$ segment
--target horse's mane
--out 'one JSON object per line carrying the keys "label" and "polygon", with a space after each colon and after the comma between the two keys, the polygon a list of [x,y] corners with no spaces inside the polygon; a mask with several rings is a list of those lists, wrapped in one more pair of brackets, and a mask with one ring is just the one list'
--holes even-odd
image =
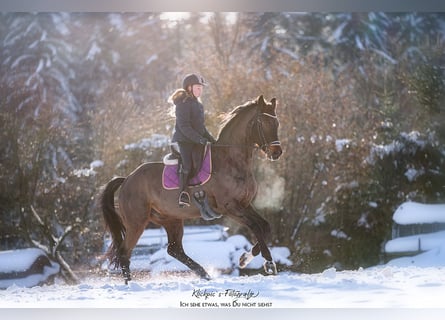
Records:
{"label": "horse's mane", "polygon": [[257,101],[251,100],[253,101],[249,101],[242,105],[240,105],[236,107],[231,111],[226,113],[221,116],[222,120],[221,124],[220,125],[218,137],[220,137],[223,133],[223,132],[227,130],[231,127],[234,122],[233,120],[240,114],[252,108],[257,105]]}

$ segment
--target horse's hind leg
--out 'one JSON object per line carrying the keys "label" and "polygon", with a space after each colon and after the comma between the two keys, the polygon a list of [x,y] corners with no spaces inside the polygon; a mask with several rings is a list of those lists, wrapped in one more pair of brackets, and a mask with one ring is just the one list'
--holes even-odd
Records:
{"label": "horse's hind leg", "polygon": [[120,259],[119,257],[123,277],[125,281],[126,285],[131,279],[130,262],[131,254],[139,238],[143,232],[145,228],[136,227],[138,228],[132,227],[134,228],[127,229],[127,233],[121,248],[120,253]]}
{"label": "horse's hind leg", "polygon": [[142,203],[139,207],[135,206],[132,209],[132,215],[126,215],[126,229],[124,241],[120,250],[120,262],[122,273],[124,279],[126,284],[131,280],[130,264],[130,260],[132,252],[144,230],[148,222],[148,216],[146,213],[146,209]]}
{"label": "horse's hind leg", "polygon": [[163,225],[166,230],[168,238],[168,246],[167,250],[168,254],[184,264],[188,267],[199,276],[203,279],[210,280],[211,278],[204,268],[188,256],[185,252],[183,248],[182,242],[183,234],[183,220],[169,220],[168,222],[164,222]]}

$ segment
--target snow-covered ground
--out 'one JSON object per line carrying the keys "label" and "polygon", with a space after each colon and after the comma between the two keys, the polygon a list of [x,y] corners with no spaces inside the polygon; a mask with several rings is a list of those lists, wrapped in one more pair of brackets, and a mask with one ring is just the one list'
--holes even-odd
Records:
{"label": "snow-covered ground", "polygon": [[[226,251],[215,248],[215,241],[201,241],[198,246],[196,236],[193,241],[183,243],[190,256],[207,254],[208,260],[201,261],[213,278],[211,281],[202,280],[191,274],[182,272],[170,273],[162,273],[159,268],[163,265],[172,268],[173,262],[160,251],[155,254],[152,261],[156,267],[149,273],[134,273],[134,279],[126,286],[119,275],[87,276],[82,279],[80,284],[70,286],[58,281],[53,285],[29,288],[13,285],[4,290],[0,290],[0,314],[5,314],[6,308],[78,308],[92,310],[99,308],[128,308],[145,311],[134,315],[141,319],[155,319],[150,311],[142,308],[153,308],[177,311],[173,318],[180,316],[203,317],[196,311],[205,309],[214,311],[217,319],[225,319],[224,312],[241,318],[252,317],[266,318],[272,316],[270,310],[276,310],[273,316],[293,317],[288,309],[297,310],[295,318],[314,316],[325,319],[357,319],[394,318],[413,319],[426,318],[443,319],[445,303],[445,244],[413,257],[400,258],[391,261],[387,264],[364,269],[340,271],[331,268],[317,274],[302,274],[287,272],[282,272],[274,276],[264,276],[259,273],[252,276],[241,276],[235,273],[223,274],[213,266],[225,260],[220,257],[229,254],[234,255],[235,250],[245,246],[245,240],[239,237],[227,238],[223,246]],[[274,254],[286,262],[286,250],[280,249]],[[301,313],[301,309],[310,310],[317,310],[331,308],[329,312]],[[338,313],[339,308],[353,309],[352,312]],[[113,316],[112,310],[109,316]]]}
{"label": "snow-covered ground", "polygon": [[394,308],[444,308],[445,286],[445,267],[412,267],[382,266],[373,268],[338,272],[331,268],[317,274],[304,274],[284,273],[274,276],[255,275],[251,276],[224,276],[213,273],[213,280],[207,281],[199,279],[191,275],[168,275],[153,277],[141,275],[126,285],[119,277],[87,278],[83,279],[81,284],[71,286],[63,284],[30,288],[12,286],[0,292],[0,307],[20,307],[69,308],[73,307],[92,308],[101,307],[112,308],[241,308]]}
{"label": "snow-covered ground", "polygon": [[[210,225],[208,226],[185,226],[184,230],[183,243],[185,251],[205,268],[216,269],[234,275],[239,275],[238,262],[240,257],[244,252],[249,251],[252,245],[243,235],[234,235],[229,237],[227,234],[227,228],[221,225]],[[167,252],[167,234],[163,228],[146,229],[140,238],[137,245],[133,251],[131,262],[131,269],[134,271],[149,271],[155,275],[167,272],[189,271],[188,267],[172,257]],[[277,264],[285,266],[289,266],[293,264],[288,258],[290,255],[290,250],[285,247],[271,247],[271,252],[272,256]],[[257,256],[248,264],[248,269],[261,269],[264,262],[262,256]],[[105,239],[105,247],[108,248],[111,239]],[[106,261],[102,268],[107,269],[108,264]]]}
{"label": "snow-covered ground", "polygon": [[445,246],[412,258],[403,258],[385,265],[364,269],[345,271],[337,271],[332,268],[316,274],[302,274],[282,272],[275,276],[264,276],[260,274],[251,276],[239,276],[222,274],[215,269],[206,268],[214,279],[208,281],[202,280],[191,274],[159,274],[135,273],[132,281],[126,286],[118,275],[85,277],[80,284],[71,286],[60,282],[49,286],[26,288],[15,285],[0,291],[0,307],[79,308],[142,308],[217,309],[259,308],[264,309],[279,308],[444,308],[445,286]]}

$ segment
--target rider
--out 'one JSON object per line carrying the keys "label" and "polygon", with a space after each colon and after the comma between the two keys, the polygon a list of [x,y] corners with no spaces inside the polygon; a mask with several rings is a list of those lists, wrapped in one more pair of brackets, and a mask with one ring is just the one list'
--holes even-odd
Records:
{"label": "rider", "polygon": [[190,206],[190,198],[189,194],[186,190],[190,179],[198,172],[202,163],[202,158],[204,147],[207,143],[213,143],[216,141],[206,128],[205,124],[204,111],[203,105],[199,99],[203,91],[203,87],[206,85],[204,80],[199,74],[189,74],[184,77],[182,88],[178,89],[170,96],[169,101],[175,105],[175,111],[176,121],[173,135],[172,142],[177,142],[181,156],[181,166],[179,172],[180,183],[178,204],[180,208]]}

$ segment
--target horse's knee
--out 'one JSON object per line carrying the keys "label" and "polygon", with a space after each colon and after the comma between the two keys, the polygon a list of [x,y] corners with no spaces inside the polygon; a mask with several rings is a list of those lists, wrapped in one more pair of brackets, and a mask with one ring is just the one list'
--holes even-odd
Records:
{"label": "horse's knee", "polygon": [[264,235],[266,239],[267,238],[270,236],[271,232],[271,228],[269,223],[265,220],[264,220],[261,227]]}
{"label": "horse's knee", "polygon": [[266,220],[261,218],[261,219],[258,220],[256,226],[252,226],[253,228],[257,228],[258,232],[261,233],[264,239],[268,239],[269,238],[271,233],[271,229],[270,225]]}

